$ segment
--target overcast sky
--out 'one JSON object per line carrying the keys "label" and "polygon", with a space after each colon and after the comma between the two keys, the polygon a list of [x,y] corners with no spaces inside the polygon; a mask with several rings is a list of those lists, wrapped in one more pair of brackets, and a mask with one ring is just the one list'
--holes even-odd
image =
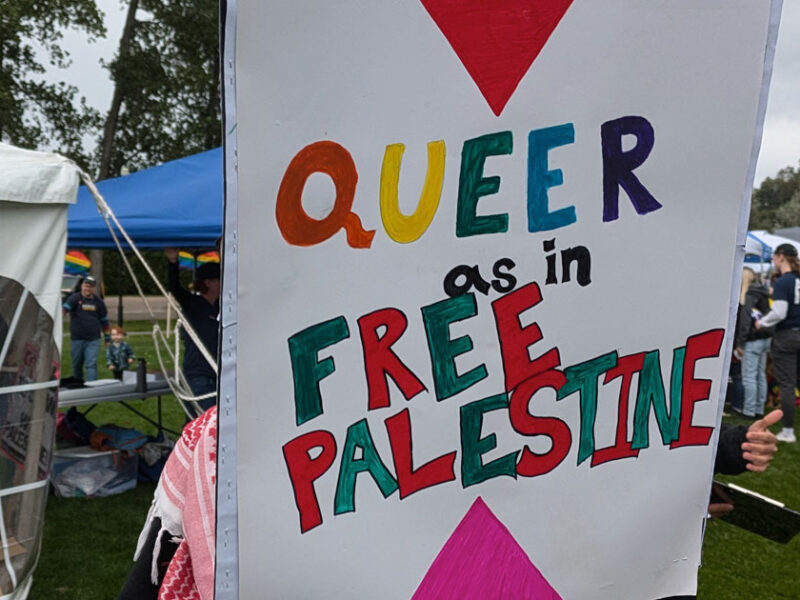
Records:
{"label": "overcast sky", "polygon": [[[775,175],[779,169],[788,166],[798,167],[800,159],[800,0],[784,0],[783,11],[762,145],[755,180],[756,186],[766,177]],[[97,0],[98,5],[106,14],[107,38],[88,45],[83,35],[66,32],[64,45],[71,51],[73,65],[66,73],[60,72],[54,76],[76,85],[89,104],[104,112],[108,110],[111,100],[112,88],[107,71],[101,68],[100,59],[110,60],[116,51],[125,16],[118,0]]]}
{"label": "overcast sky", "polygon": [[784,0],[782,16],[761,151],[756,172],[756,185],[766,177],[774,175],[780,169],[789,165],[797,167],[800,159],[800,3],[796,0]]}

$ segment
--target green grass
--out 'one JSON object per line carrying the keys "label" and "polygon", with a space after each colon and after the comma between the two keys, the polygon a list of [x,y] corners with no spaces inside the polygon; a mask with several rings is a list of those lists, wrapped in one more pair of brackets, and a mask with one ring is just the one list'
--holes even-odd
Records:
{"label": "green grass", "polygon": [[[132,555],[152,497],[154,484],[140,484],[136,489],[116,496],[91,500],[49,497],[47,505],[42,552],[30,597],[35,600],[109,600],[117,597],[132,563]],[[799,568],[800,564],[800,535],[786,545],[774,543],[721,521],[713,521],[708,526],[703,550],[704,564],[699,573],[699,599],[704,600],[775,600],[800,598]],[[780,444],[778,455],[765,474],[748,473],[735,477],[721,477],[784,502],[789,506],[800,510],[800,444]],[[153,434],[154,428],[117,404],[110,403],[98,406],[88,415],[97,424],[111,422]],[[128,340],[138,355],[146,358],[150,370],[157,369],[157,362],[150,335],[129,335]],[[173,397],[164,397],[164,425],[179,431],[184,421],[183,413]],[[155,419],[156,399],[135,402],[135,406]],[[148,323],[127,323],[128,332],[151,330]],[[68,338],[65,339],[63,361],[66,373],[70,371]],[[738,418],[725,419],[734,424],[746,422]],[[106,372],[103,356],[99,373]]]}
{"label": "green grass", "polygon": [[30,596],[31,600],[110,600],[116,598],[131,568],[133,552],[155,488],[155,484],[139,484],[136,488],[119,495],[89,500],[78,498],[60,498],[50,495],[47,505],[42,549]]}
{"label": "green grass", "polygon": [[[772,600],[800,598],[800,583],[798,579],[798,568],[800,564],[800,536],[796,536],[789,544],[784,545],[776,543],[721,521],[713,521],[708,525],[703,551],[703,566],[699,572],[699,598],[713,600]],[[736,476],[719,476],[720,480],[732,481],[741,486],[755,491],[785,503],[789,507],[800,511],[800,444],[778,444],[779,451],[766,473],[746,473]],[[734,424],[745,424],[750,422],[736,416],[724,420]],[[795,425],[796,434],[800,435],[800,429]]]}

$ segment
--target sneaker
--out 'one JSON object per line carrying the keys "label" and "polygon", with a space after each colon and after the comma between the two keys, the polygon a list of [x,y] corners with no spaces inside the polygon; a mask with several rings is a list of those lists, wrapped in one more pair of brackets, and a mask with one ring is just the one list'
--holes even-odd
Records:
{"label": "sneaker", "polygon": [[792,443],[796,442],[796,437],[793,431],[783,430],[776,435],[777,440],[783,442]]}

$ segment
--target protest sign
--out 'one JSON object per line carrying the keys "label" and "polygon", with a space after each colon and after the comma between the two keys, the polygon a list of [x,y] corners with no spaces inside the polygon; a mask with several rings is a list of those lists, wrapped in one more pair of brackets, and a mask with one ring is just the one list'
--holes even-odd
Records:
{"label": "protest sign", "polygon": [[651,599],[694,592],[711,477],[734,278],[744,241],[743,219],[752,179],[780,4],[764,0],[600,0],[374,2],[339,0],[327,2],[240,2],[228,7],[226,27],[227,179],[217,592],[248,598],[532,598]]}

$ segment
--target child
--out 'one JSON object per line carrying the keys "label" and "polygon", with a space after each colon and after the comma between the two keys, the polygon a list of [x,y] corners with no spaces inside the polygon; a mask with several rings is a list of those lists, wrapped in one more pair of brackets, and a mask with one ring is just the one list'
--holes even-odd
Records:
{"label": "child", "polygon": [[122,379],[122,372],[126,370],[134,361],[135,357],[134,352],[130,345],[124,341],[125,332],[122,327],[116,325],[111,327],[110,333],[111,337],[111,342],[108,346],[106,352],[106,360],[108,368],[111,370],[115,378]]}

